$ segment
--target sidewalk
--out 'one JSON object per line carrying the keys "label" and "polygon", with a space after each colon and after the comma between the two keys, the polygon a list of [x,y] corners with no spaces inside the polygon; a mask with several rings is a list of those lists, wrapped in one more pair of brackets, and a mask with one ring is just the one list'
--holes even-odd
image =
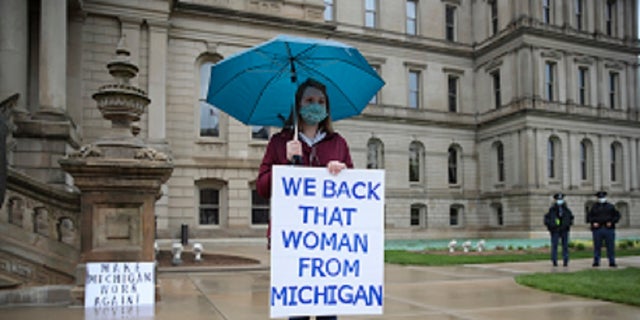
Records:
{"label": "sidewalk", "polygon": [[[385,291],[384,314],[380,316],[341,316],[340,319],[443,320],[495,320],[504,319],[537,320],[555,319],[570,320],[640,319],[640,308],[601,301],[544,292],[517,285],[513,278],[518,274],[536,272],[566,272],[591,268],[591,259],[572,260],[568,268],[559,267],[553,268],[548,261],[438,267],[425,267],[385,265]],[[240,255],[258,259],[262,262],[260,266],[247,270],[222,269],[196,272],[160,272],[159,276],[162,298],[155,308],[153,319],[190,320],[204,319],[211,320],[223,319],[236,320],[268,319],[269,273],[269,256],[261,242],[205,244],[214,253]],[[104,314],[99,317],[85,316],[83,308],[56,307],[50,308],[22,307],[0,309],[1,319],[32,319],[63,320],[86,319],[115,319]],[[640,267],[640,256],[634,257],[621,257],[616,260],[620,267]],[[140,319],[146,317],[127,315],[116,319]]]}

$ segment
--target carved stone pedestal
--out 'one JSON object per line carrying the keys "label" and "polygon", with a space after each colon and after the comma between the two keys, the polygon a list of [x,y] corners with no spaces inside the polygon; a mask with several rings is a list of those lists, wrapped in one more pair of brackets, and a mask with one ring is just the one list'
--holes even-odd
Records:
{"label": "carved stone pedestal", "polygon": [[74,184],[81,190],[81,251],[80,262],[76,271],[76,282],[78,287],[73,291],[76,302],[83,304],[84,294],[85,265],[89,262],[154,262],[154,226],[154,204],[159,197],[160,187],[169,177],[172,171],[171,163],[154,160],[141,160],[109,159],[93,157],[87,158],[72,158],[61,161],[62,167],[74,177]]}
{"label": "carved stone pedestal", "polygon": [[[62,168],[74,178],[74,184],[81,192],[81,252],[80,261],[76,269],[76,280],[77,286],[72,293],[78,304],[83,304],[84,296],[86,264],[92,262],[154,262],[155,221],[154,206],[160,195],[161,186],[170,176],[173,166],[169,158],[164,154],[146,146],[135,134],[131,124],[138,120],[150,101],[144,91],[130,84],[129,80],[137,74],[138,67],[129,61],[129,54],[122,39],[116,51],[116,59],[107,65],[110,73],[115,79],[114,83],[103,85],[93,97],[104,118],[112,122],[110,133],[90,145],[85,145],[78,151],[59,161]],[[159,298],[158,287],[156,281],[156,298]]]}

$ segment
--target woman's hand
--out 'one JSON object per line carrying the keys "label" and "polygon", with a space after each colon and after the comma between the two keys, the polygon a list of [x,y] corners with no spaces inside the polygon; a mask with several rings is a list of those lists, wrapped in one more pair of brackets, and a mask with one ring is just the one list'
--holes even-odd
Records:
{"label": "woman's hand", "polygon": [[300,141],[298,140],[291,140],[287,142],[286,147],[286,156],[289,162],[292,162],[294,156],[302,156],[302,146]]}
{"label": "woman's hand", "polygon": [[333,160],[328,162],[327,167],[328,171],[333,175],[335,175],[339,174],[342,170],[346,168],[346,164],[342,162],[335,160]]}

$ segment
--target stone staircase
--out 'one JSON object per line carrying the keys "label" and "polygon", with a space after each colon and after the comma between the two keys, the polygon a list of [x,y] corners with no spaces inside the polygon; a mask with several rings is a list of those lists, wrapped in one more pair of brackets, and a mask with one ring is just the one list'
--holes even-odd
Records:
{"label": "stone staircase", "polygon": [[15,304],[44,304],[65,301],[70,287],[75,284],[76,266],[79,260],[80,244],[79,224],[80,220],[80,199],[78,194],[44,184],[9,168],[7,178],[7,188],[4,202],[0,210],[0,305]]}

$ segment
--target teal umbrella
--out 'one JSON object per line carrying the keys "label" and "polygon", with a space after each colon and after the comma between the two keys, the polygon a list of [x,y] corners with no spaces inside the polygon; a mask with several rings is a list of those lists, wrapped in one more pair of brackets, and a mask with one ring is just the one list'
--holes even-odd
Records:
{"label": "teal umbrella", "polygon": [[275,126],[282,127],[291,114],[295,92],[299,84],[311,77],[326,86],[331,108],[330,118],[335,121],[360,114],[371,99],[385,83],[356,48],[336,41],[324,40],[281,35],[257,46],[228,57],[212,67],[208,91],[207,102],[247,125]]}

